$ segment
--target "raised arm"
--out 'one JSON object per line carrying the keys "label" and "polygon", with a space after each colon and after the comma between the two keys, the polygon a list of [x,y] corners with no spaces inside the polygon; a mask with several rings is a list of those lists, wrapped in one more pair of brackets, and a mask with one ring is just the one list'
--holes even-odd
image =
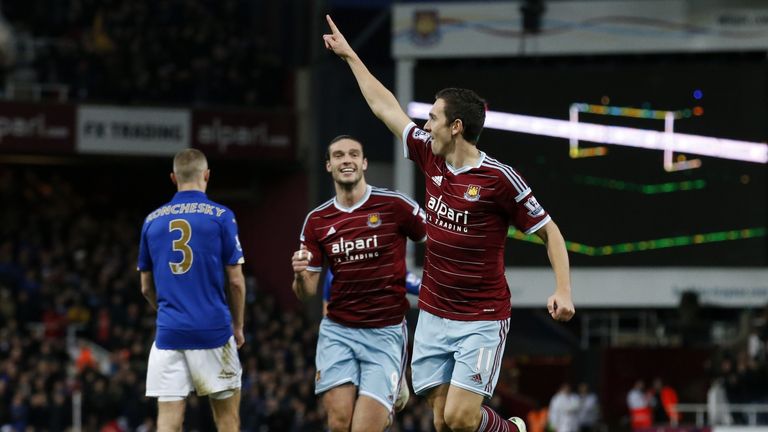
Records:
{"label": "raised arm", "polygon": [[242,270],[242,265],[239,264],[235,265],[230,265],[226,266],[226,272],[228,280],[227,289],[228,301],[232,319],[233,334],[238,348],[242,346],[244,342],[244,318],[245,296],[246,291],[245,280]]}
{"label": "raised arm", "polygon": [[404,129],[411,121],[391,91],[386,88],[380,81],[373,76],[348,43],[328,14],[326,18],[332,34],[324,34],[323,38],[326,48],[332,51],[348,64],[354,75],[361,91],[373,113],[386,125],[395,136],[400,137]]}
{"label": "raised arm", "polygon": [[575,313],[575,309],[572,301],[570,281],[569,261],[564,239],[557,225],[551,220],[535,233],[545,242],[551,265],[555,274],[556,286],[554,294],[549,297],[547,305],[549,312],[553,319],[561,321],[567,321],[571,319]]}

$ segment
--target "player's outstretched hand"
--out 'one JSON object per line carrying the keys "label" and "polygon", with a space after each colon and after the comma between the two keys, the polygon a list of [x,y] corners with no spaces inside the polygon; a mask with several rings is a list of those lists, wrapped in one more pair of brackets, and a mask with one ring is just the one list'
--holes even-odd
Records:
{"label": "player's outstretched hand", "polygon": [[557,292],[548,298],[547,306],[550,316],[554,319],[560,321],[568,321],[575,315],[575,309],[570,294],[564,293]]}
{"label": "player's outstretched hand", "polygon": [[305,246],[302,245],[300,249],[294,252],[292,259],[292,265],[294,273],[300,273],[306,270],[309,264],[309,262],[312,256],[311,252],[307,251]]}
{"label": "player's outstretched hand", "polygon": [[327,22],[331,31],[331,34],[324,34],[323,38],[325,46],[328,50],[332,51],[344,60],[346,60],[354,56],[355,54],[351,47],[348,43],[331,18],[330,15],[326,15]]}

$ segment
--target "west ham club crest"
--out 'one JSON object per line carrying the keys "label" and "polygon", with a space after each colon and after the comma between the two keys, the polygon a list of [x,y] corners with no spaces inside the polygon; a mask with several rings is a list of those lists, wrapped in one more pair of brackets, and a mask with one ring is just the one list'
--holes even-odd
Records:
{"label": "west ham club crest", "polygon": [[480,191],[481,187],[476,185],[469,185],[464,195],[464,198],[469,201],[475,201],[479,200],[480,196]]}
{"label": "west ham club crest", "polygon": [[372,228],[375,228],[381,225],[381,219],[379,213],[373,213],[368,215],[367,220],[367,225]]}

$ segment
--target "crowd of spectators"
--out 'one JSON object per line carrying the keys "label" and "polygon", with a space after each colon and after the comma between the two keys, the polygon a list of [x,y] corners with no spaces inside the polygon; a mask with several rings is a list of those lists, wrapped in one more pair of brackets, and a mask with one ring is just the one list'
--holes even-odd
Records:
{"label": "crowd of spectators", "polygon": [[126,103],[185,105],[227,105],[271,107],[291,105],[290,74],[264,36],[260,20],[260,2],[236,0],[138,0],[129,2],[113,0],[27,0],[0,2],[0,10],[10,25],[21,50],[9,75],[13,79],[48,84],[63,84],[69,87],[69,100]]}
{"label": "crowd of spectators", "polygon": [[[741,315],[742,328],[732,340],[712,345],[711,357],[705,361],[706,373],[702,380],[708,380],[708,387],[705,400],[679,400],[676,391],[656,377],[652,385],[647,389],[643,380],[637,380],[627,394],[627,404],[631,426],[636,430],[643,430],[653,427],[701,422],[711,425],[768,425],[768,413],[761,411],[753,411],[753,407],[763,410],[768,400],[768,356],[766,349],[768,338],[768,305],[762,310],[742,310]],[[676,409],[677,402],[699,404],[706,402],[706,416],[698,416],[690,409],[681,412]]]}
{"label": "crowd of spectators", "polygon": [[734,424],[748,424],[752,421],[768,426],[768,413],[762,413],[750,420],[749,413],[739,409],[731,409],[733,404],[768,404],[768,352],[766,348],[768,344],[768,304],[760,313],[753,316],[747,315],[746,325],[749,327],[745,341],[738,343],[730,349],[721,350],[712,360],[711,367],[712,382],[707,395],[708,413],[711,424],[729,425]]}

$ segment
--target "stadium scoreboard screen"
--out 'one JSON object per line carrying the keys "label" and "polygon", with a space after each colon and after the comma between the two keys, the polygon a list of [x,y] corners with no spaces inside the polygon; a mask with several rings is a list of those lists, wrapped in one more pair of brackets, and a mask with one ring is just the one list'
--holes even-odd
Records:
{"label": "stadium scoreboard screen", "polygon": [[[766,235],[766,162],[746,161],[729,153],[728,146],[715,142],[719,156],[644,148],[642,134],[648,131],[678,134],[765,144],[768,124],[766,77],[768,69],[764,60],[743,58],[715,62],[702,59],[679,62],[669,60],[624,64],[617,60],[567,62],[548,59],[536,65],[497,61],[474,61],[459,66],[438,61],[421,61],[415,71],[414,101],[432,104],[436,91],[445,87],[470,87],[487,100],[489,111],[524,115],[541,122],[541,130],[552,129],[551,121],[620,128],[623,135],[641,135],[620,145],[534,133],[485,127],[478,146],[495,158],[516,168],[531,186],[539,202],[551,213],[567,240],[573,266],[767,266]],[[546,254],[533,236],[510,230],[506,261],[508,265],[533,266],[548,264]],[[417,174],[415,189],[423,201],[423,178]]]}

